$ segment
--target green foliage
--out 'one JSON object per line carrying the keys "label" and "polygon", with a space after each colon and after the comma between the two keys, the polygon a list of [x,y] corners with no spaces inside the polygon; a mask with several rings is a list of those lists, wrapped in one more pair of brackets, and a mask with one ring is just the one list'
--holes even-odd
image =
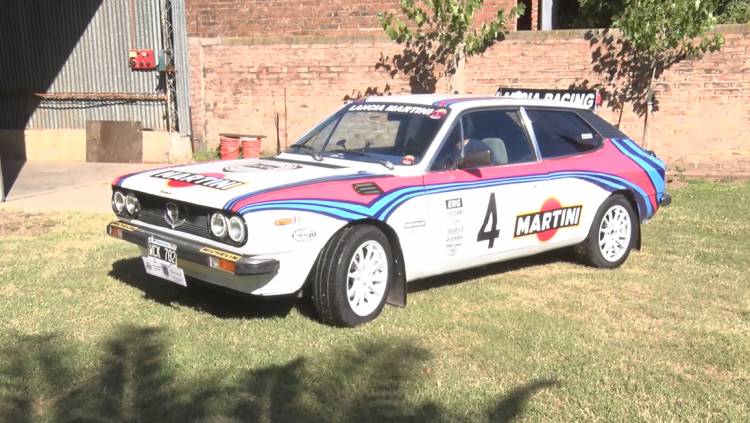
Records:
{"label": "green foliage", "polygon": [[719,23],[726,24],[738,24],[750,22],[750,1],[746,0],[719,0],[717,12]]}
{"label": "green foliage", "polygon": [[494,19],[477,27],[474,23],[474,16],[482,7],[485,0],[426,0],[419,4],[414,0],[400,0],[401,11],[408,21],[401,20],[392,13],[380,12],[378,16],[383,29],[390,39],[405,46],[403,53],[392,58],[381,57],[380,66],[391,72],[392,76],[400,72],[409,76],[413,91],[422,92],[434,92],[436,82],[442,77],[454,75],[464,59],[483,52],[496,42],[502,40],[507,32],[506,23],[507,19],[514,19],[523,13],[523,4],[513,8],[507,16],[501,8]]}
{"label": "green foliage", "polygon": [[690,56],[717,50],[723,45],[723,37],[719,34],[705,35],[713,30],[717,22],[717,18],[713,15],[716,5],[713,1],[689,0],[678,0],[666,2],[662,0],[629,0],[624,10],[614,21],[614,25],[622,31],[624,37],[632,44],[634,48],[650,55],[656,60],[666,60],[672,57]]}
{"label": "green foliage", "polygon": [[[559,23],[561,28],[607,28],[611,27],[620,14],[625,11],[628,0],[578,0],[576,13],[562,14],[558,11],[558,17],[563,20]],[[750,22],[750,0],[714,0],[707,3],[703,3],[704,7],[709,7],[717,19],[717,23],[723,24],[746,23]],[[661,1],[666,5],[672,3]]]}
{"label": "green foliage", "polygon": [[578,14],[573,23],[573,26],[581,28],[608,28],[612,26],[613,21],[618,14],[624,9],[626,0],[578,0],[579,6]]}
{"label": "green foliage", "polygon": [[[716,7],[715,1],[705,0],[675,0],[671,1],[655,0],[627,0],[624,11],[614,20],[614,25],[621,30],[624,39],[632,51],[629,60],[643,65],[634,68],[630,63],[621,63],[622,67],[629,68],[635,72],[629,71],[627,90],[631,92],[630,96],[638,98],[647,105],[644,109],[644,129],[641,143],[646,146],[648,135],[648,117],[653,108],[653,95],[652,86],[655,79],[665,70],[687,57],[694,57],[706,52],[719,50],[725,41],[719,33],[713,33],[717,20],[713,13]],[[635,91],[633,86],[643,86]]]}
{"label": "green foliage", "polygon": [[218,148],[211,148],[206,144],[202,144],[193,151],[193,161],[200,162],[204,161],[208,161],[219,160],[220,156]]}

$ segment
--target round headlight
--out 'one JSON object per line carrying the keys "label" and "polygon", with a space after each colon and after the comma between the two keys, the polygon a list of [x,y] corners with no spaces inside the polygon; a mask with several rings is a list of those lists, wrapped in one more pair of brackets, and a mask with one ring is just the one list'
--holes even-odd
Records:
{"label": "round headlight", "polygon": [[128,194],[125,199],[125,207],[127,211],[130,215],[135,215],[138,213],[139,209],[139,204],[138,200],[136,196],[132,194]]}
{"label": "round headlight", "polygon": [[227,220],[225,216],[219,213],[215,213],[211,216],[210,223],[211,231],[214,236],[219,238],[223,238],[226,234],[228,225]]}
{"label": "round headlight", "polygon": [[246,228],[244,222],[242,218],[238,216],[234,216],[229,219],[228,228],[228,233],[230,238],[234,241],[239,243],[243,241],[245,237],[246,232]]}
{"label": "round headlight", "polygon": [[113,209],[114,209],[116,213],[120,213],[124,210],[126,201],[125,195],[121,192],[120,191],[116,191],[113,196],[112,205],[113,203]]}

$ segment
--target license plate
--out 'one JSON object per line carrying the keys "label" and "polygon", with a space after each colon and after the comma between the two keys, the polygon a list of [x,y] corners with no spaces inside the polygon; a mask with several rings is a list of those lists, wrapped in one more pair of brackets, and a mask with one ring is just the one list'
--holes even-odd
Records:
{"label": "license plate", "polygon": [[173,244],[153,237],[149,237],[148,242],[148,256],[160,260],[167,262],[173,265],[176,265],[176,253],[177,247]]}
{"label": "license plate", "polygon": [[142,258],[146,272],[151,275],[161,278],[186,287],[187,285],[185,276],[183,270],[177,266],[156,258],[147,256]]}
{"label": "license plate", "polygon": [[148,238],[148,255],[142,258],[146,272],[151,275],[176,283],[183,286],[187,286],[185,275],[183,270],[176,265],[177,249],[176,245],[153,237]]}

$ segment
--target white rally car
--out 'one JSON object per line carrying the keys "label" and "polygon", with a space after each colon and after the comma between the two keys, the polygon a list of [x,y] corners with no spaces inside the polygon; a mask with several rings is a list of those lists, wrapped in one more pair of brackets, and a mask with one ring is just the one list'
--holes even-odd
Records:
{"label": "white rally car", "polygon": [[274,158],[215,162],[153,170],[117,178],[113,184],[112,206],[119,219],[106,227],[109,235],[140,245],[147,272],[186,286],[186,276],[254,295],[280,295],[309,292],[322,322],[351,327],[377,317],[386,302],[404,306],[407,281],[572,246],[588,264],[604,268],[617,268],[640,243],[640,225],[671,199],[665,192],[665,164],[652,153],[643,150],[620,131],[590,111],[558,103],[486,97],[417,95],[370,98],[347,104],[303,136],[286,152]]}

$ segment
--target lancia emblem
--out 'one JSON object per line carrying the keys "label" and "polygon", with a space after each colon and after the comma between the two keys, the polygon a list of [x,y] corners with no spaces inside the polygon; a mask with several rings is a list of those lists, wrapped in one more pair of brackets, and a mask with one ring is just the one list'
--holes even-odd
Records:
{"label": "lancia emblem", "polygon": [[166,205],[166,211],[164,217],[167,224],[173,229],[178,227],[185,223],[185,219],[180,216],[180,212],[179,207],[176,203],[168,202]]}

